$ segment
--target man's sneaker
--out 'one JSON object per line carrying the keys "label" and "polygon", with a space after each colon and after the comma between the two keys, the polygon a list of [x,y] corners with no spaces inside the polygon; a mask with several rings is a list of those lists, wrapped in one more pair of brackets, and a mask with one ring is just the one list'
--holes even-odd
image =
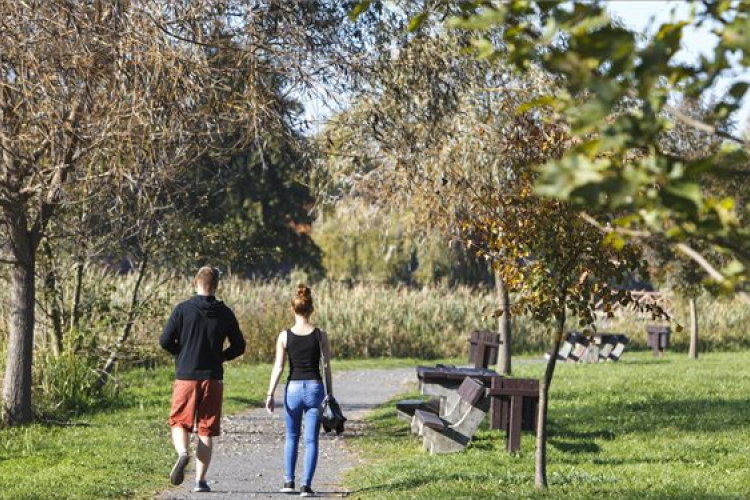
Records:
{"label": "man's sneaker", "polygon": [[208,492],[212,491],[208,484],[207,481],[203,480],[204,481],[196,481],[195,486],[193,490],[193,492]]}
{"label": "man's sneaker", "polygon": [[315,495],[314,491],[309,487],[311,486],[303,485],[300,488],[300,496],[303,497],[311,497],[315,496]]}
{"label": "man's sneaker", "polygon": [[295,482],[293,481],[286,481],[283,486],[280,490],[281,493],[294,493],[295,491]]}
{"label": "man's sneaker", "polygon": [[190,457],[187,453],[181,453],[178,458],[171,472],[170,477],[170,481],[172,485],[180,485],[184,480],[184,473]]}

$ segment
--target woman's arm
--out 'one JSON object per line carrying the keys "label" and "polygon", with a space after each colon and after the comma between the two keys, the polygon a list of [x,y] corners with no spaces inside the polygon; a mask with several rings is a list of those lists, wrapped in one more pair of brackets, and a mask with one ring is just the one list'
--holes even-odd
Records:
{"label": "woman's arm", "polygon": [[331,357],[331,353],[329,340],[328,336],[326,332],[321,330],[321,338],[323,351],[324,365],[324,375],[328,392],[328,396],[333,397],[334,392],[332,382]]}
{"label": "woman's arm", "polygon": [[286,336],[286,332],[284,331],[279,334],[276,345],[275,363],[272,369],[266,400],[266,408],[269,413],[273,412],[275,407],[274,394],[284,368],[285,358]]}

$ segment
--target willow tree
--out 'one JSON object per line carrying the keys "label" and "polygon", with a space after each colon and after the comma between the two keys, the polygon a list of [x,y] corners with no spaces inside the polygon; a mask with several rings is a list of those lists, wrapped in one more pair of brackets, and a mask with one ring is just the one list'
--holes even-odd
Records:
{"label": "willow tree", "polygon": [[[262,135],[273,132],[279,120],[275,77],[285,78],[284,92],[303,92],[315,86],[315,79],[326,79],[344,63],[337,43],[350,31],[343,7],[334,2],[293,2],[97,0],[82,3],[63,0],[36,0],[25,2],[3,2],[0,8],[0,173],[0,220],[7,243],[2,261],[12,267],[7,363],[3,387],[2,419],[8,424],[28,422],[32,418],[31,391],[37,252],[51,222],[62,207],[98,192],[103,182],[128,185],[126,196],[139,196],[147,192],[140,183],[144,178],[156,184],[176,178],[202,157],[249,144],[263,145]],[[232,131],[236,140],[231,145],[219,140]],[[232,62],[218,68],[218,57]]]}

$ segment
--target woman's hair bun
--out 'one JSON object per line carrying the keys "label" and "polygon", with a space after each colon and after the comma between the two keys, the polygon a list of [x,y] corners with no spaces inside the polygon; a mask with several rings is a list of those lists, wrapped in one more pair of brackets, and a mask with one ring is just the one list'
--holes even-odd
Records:
{"label": "woman's hair bun", "polygon": [[298,284],[296,290],[295,296],[291,299],[291,304],[296,314],[299,314],[306,317],[310,316],[314,310],[311,289],[304,284]]}

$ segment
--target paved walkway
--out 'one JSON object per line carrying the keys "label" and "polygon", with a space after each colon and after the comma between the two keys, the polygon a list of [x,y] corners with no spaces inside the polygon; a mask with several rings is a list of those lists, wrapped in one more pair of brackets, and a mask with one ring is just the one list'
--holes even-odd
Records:
{"label": "paved walkway", "polygon": [[[223,435],[216,440],[217,447],[208,473],[212,494],[195,494],[191,492],[194,479],[193,460],[188,468],[185,484],[164,492],[156,497],[160,500],[217,499],[281,499],[290,497],[277,492],[283,483],[283,463],[284,425],[280,408],[271,416],[263,409],[253,409],[238,415],[226,417],[222,421]],[[361,432],[363,427],[362,419],[368,411],[410,388],[415,387],[416,379],[414,368],[393,370],[350,371],[336,373],[334,380],[335,395],[348,419],[345,432],[340,436],[322,433],[317,470],[312,487],[320,497],[344,497],[347,492],[341,484],[342,473],[358,464],[358,458],[346,444],[347,440]],[[298,460],[298,483],[302,468],[302,455],[305,447],[300,442],[300,456]],[[282,400],[279,390],[277,402]]]}

